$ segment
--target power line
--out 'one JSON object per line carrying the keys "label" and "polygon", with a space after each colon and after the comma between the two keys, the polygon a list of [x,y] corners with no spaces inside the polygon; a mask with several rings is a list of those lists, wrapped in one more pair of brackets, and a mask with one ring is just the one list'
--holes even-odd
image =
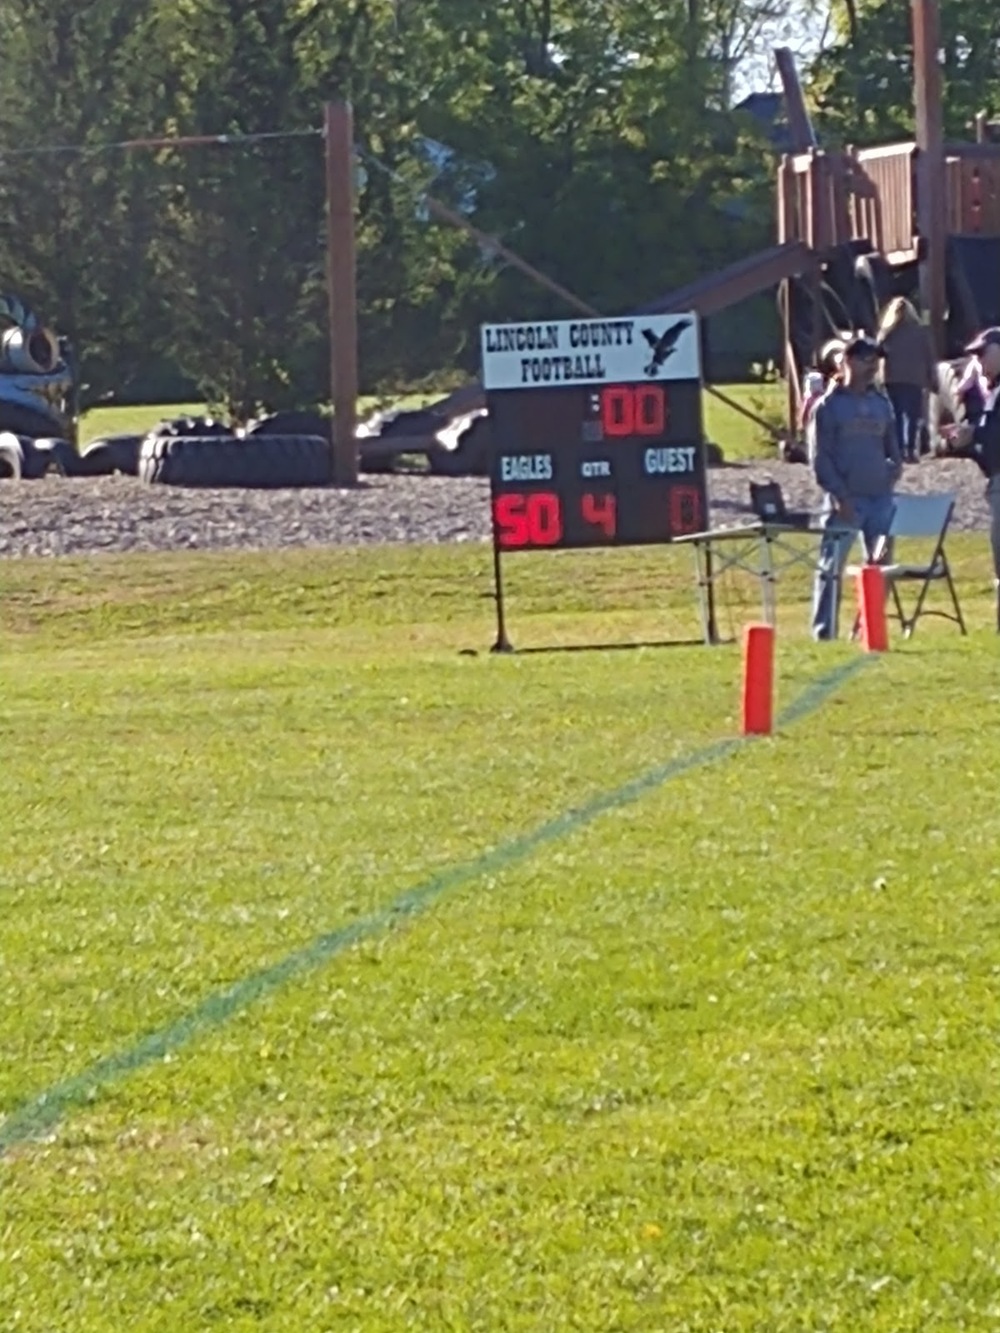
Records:
{"label": "power line", "polygon": [[322,137],[324,132],[320,127],[296,130],[225,134],[147,137],[93,144],[69,144],[41,145],[12,149],[0,148],[0,162],[9,158],[64,154],[86,155],[111,151],[126,151],[134,149],[183,149],[201,146],[232,146],[267,141]]}

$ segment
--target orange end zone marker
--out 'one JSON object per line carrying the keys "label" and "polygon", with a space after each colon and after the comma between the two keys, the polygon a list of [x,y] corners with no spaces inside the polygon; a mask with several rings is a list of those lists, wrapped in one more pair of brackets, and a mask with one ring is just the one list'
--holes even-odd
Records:
{"label": "orange end zone marker", "polygon": [[860,616],[862,645],[866,652],[885,652],[889,648],[885,598],[885,580],[881,568],[874,564],[865,564],[857,574],[857,587]]}
{"label": "orange end zone marker", "polygon": [[752,624],[745,627],[744,638],[742,721],[743,735],[766,735],[771,733],[773,725],[774,627],[767,624]]}

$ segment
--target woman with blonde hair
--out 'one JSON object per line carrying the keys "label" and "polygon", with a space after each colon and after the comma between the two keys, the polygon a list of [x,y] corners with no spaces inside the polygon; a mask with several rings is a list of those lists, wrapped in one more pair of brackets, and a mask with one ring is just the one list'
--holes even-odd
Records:
{"label": "woman with blonde hair", "polygon": [[937,366],[929,331],[922,323],[913,305],[905,297],[897,296],[890,301],[883,312],[878,331],[878,340],[882,348],[884,360],[883,378],[885,389],[894,409],[900,448],[905,461],[917,462],[923,425],[927,417],[926,406],[928,394],[937,388]]}

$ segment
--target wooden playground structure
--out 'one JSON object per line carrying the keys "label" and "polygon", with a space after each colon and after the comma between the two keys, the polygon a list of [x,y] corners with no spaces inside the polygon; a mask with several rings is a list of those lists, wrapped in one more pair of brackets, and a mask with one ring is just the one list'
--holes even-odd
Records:
{"label": "wooden playground structure", "polygon": [[[867,240],[893,267],[919,260],[921,238],[918,203],[921,151],[914,142],[863,149],[848,148],[841,153],[813,149],[783,158],[778,173],[778,242],[802,241],[819,256],[847,242]],[[947,233],[1000,237],[1000,143],[974,142],[945,145],[943,157]]]}

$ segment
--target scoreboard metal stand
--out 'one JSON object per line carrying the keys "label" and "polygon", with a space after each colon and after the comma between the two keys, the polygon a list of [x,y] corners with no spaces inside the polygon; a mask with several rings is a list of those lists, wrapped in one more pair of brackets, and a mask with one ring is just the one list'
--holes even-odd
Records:
{"label": "scoreboard metal stand", "polygon": [[496,529],[494,523],[493,541],[494,595],[496,610],[497,632],[496,640],[490,651],[494,653],[510,653],[515,651],[507,636],[503,587],[501,555],[501,549],[497,541]]}
{"label": "scoreboard metal stand", "polygon": [[[482,373],[493,443],[490,483],[497,632],[493,652],[513,652],[506,630],[502,555],[516,552],[667,544],[708,527],[707,473],[703,423],[700,333],[697,314],[679,314],[488,325],[481,327]],[[709,606],[710,639],[716,641],[714,599]]]}

